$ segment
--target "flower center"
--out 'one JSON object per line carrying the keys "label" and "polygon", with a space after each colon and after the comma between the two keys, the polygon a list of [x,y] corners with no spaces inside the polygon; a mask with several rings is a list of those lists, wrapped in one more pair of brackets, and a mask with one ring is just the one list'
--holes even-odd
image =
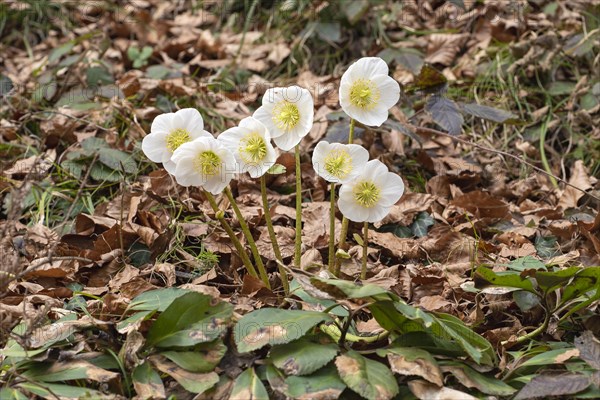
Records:
{"label": "flower center", "polygon": [[195,169],[203,175],[208,176],[212,176],[216,175],[220,172],[221,168],[221,159],[215,152],[208,150],[210,151],[205,151],[199,154],[194,162]]}
{"label": "flower center", "polygon": [[170,152],[173,152],[184,143],[189,142],[191,138],[189,133],[186,129],[179,128],[170,132],[166,139],[167,147]]}
{"label": "flower center", "polygon": [[370,79],[357,79],[352,85],[350,89],[350,101],[353,105],[362,109],[370,110],[376,106],[380,98],[380,92],[376,85]]}
{"label": "flower center", "polygon": [[250,163],[258,163],[263,160],[266,155],[267,151],[267,146],[264,139],[257,133],[251,133],[245,137],[240,141],[240,145],[239,150],[240,156],[245,162]]}
{"label": "flower center", "polygon": [[325,161],[324,169],[332,176],[338,179],[344,179],[352,170],[351,155],[345,150],[333,150],[326,156]]}
{"label": "flower center", "polygon": [[369,181],[363,181],[355,186],[353,193],[355,199],[358,204],[366,208],[372,207],[379,201],[380,197],[380,189],[373,183]]}
{"label": "flower center", "polygon": [[274,123],[278,128],[282,130],[287,131],[295,127],[299,123],[300,119],[300,113],[298,107],[294,104],[287,101],[281,101],[274,107],[273,114],[272,118]]}

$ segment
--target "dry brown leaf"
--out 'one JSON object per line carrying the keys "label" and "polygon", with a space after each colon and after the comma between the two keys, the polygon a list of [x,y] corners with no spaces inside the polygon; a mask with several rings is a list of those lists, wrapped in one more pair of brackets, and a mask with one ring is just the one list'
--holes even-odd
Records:
{"label": "dry brown leaf", "polygon": [[433,384],[423,380],[413,380],[408,382],[409,390],[418,398],[422,400],[476,400],[478,399],[464,392],[446,387],[439,387]]}

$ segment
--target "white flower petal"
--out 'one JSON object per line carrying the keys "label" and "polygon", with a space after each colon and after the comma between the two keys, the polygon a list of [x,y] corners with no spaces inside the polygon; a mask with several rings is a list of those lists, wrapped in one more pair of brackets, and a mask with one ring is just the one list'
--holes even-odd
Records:
{"label": "white flower petal", "polygon": [[369,159],[369,152],[363,147],[359,145],[353,144],[347,144],[346,147],[352,159],[352,171],[347,178],[341,181],[344,183],[354,179],[355,177],[363,174],[367,163]]}
{"label": "white flower petal", "polygon": [[152,161],[158,163],[164,162],[170,159],[171,155],[166,146],[166,134],[161,132],[159,133],[151,133],[145,136],[142,141],[142,149],[145,155]]}
{"label": "white flower petal", "polygon": [[389,69],[387,65],[384,60],[378,57],[365,57],[358,60],[350,66],[344,75],[348,74],[352,81],[353,80],[363,78],[370,79],[376,75],[388,75]]}
{"label": "white flower petal", "polygon": [[253,117],[262,123],[266,127],[270,134],[271,138],[277,137],[282,135],[286,132],[279,130],[273,122],[272,107],[270,108],[265,106],[261,106],[254,112]]}
{"label": "white flower petal", "polygon": [[392,172],[388,172],[377,178],[374,182],[381,189],[380,195],[380,199],[379,204],[386,206],[391,206],[398,202],[404,192],[405,188],[402,178],[398,175]]}
{"label": "white flower petal", "polygon": [[163,166],[164,168],[169,174],[174,175],[176,170],[176,163],[170,159],[167,161],[163,162]]}
{"label": "white flower petal", "polygon": [[155,117],[151,125],[151,133],[164,133],[166,134],[170,132],[174,129],[173,122],[175,115],[174,113],[164,113]]}
{"label": "white flower petal", "polygon": [[370,110],[362,109],[353,105],[351,105],[344,110],[350,117],[365,125],[370,126],[378,127],[382,125],[388,118],[388,109],[378,106]]}
{"label": "white flower petal", "polygon": [[340,211],[345,217],[354,222],[362,222],[366,221],[369,215],[369,210],[363,207],[356,203],[354,199],[353,191],[353,187],[348,185],[342,185],[340,189],[338,202],[337,204]]}
{"label": "white flower petal", "polygon": [[395,105],[396,105],[399,100],[400,96],[400,87],[397,81],[390,77],[386,74],[387,75],[379,75],[373,78],[372,80],[375,84],[379,90],[380,94],[380,105],[388,110]]}
{"label": "white flower petal", "polygon": [[372,223],[381,221],[386,216],[388,215],[391,209],[391,206],[386,206],[378,205],[369,209],[368,210],[368,216],[365,221]]}
{"label": "white flower petal", "polygon": [[289,151],[294,148],[298,144],[299,144],[302,138],[298,136],[291,133],[290,133],[274,138],[273,140],[277,146],[284,151]]}
{"label": "white flower petal", "polygon": [[179,110],[175,114],[175,122],[178,128],[186,129],[189,132],[193,139],[204,135],[204,122],[202,117],[200,113],[197,109],[191,108],[187,108]]}

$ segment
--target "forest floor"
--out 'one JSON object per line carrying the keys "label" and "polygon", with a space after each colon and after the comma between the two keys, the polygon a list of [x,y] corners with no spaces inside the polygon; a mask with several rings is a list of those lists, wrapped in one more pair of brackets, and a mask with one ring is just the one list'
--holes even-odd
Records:
{"label": "forest floor", "polygon": [[[600,3],[596,1],[372,1],[362,0],[84,1],[12,0],[0,6],[0,398],[222,398],[423,398],[600,398]],[[315,126],[301,143],[303,214],[302,269],[294,269],[295,181],[293,153],[280,153],[278,161],[287,171],[267,178],[271,211],[293,292],[285,295],[264,220],[259,183],[244,175],[232,182],[232,189],[268,269],[271,289],[248,274],[201,191],[182,187],[142,153],[140,144],[156,115],[192,106],[203,114],[206,130],[216,135],[253,113],[267,88],[294,84],[310,89],[315,101]],[[346,142],[349,122],[338,103],[338,84],[343,71],[364,55],[382,57],[403,89],[400,103],[390,111],[390,118],[381,128],[356,127],[356,141],[405,180],[406,192],[384,220],[371,226],[367,280],[360,282],[361,224],[351,224],[340,278],[327,277],[329,186],[312,169],[311,154],[317,141]],[[235,231],[242,233],[226,197],[217,197]],[[191,308],[206,315],[188,315]]]}

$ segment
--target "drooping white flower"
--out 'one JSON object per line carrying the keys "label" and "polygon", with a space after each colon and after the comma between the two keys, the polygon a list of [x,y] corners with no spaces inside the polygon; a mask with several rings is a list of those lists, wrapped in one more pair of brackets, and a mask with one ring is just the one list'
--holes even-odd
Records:
{"label": "drooping white flower", "polygon": [[371,160],[366,165],[361,174],[353,179],[353,180],[342,185],[339,193],[338,208],[345,217],[354,222],[376,222],[382,220],[389,212],[391,208],[400,198],[404,191],[404,184],[402,178],[398,175],[389,171],[386,165],[378,160]]}
{"label": "drooping white flower", "polygon": [[236,172],[236,162],[233,153],[220,142],[212,137],[203,137],[181,145],[173,154],[172,159],[176,165],[175,173],[174,174],[177,182],[183,186],[194,186],[201,187],[207,191],[215,195],[221,193],[231,180]]}
{"label": "drooping white flower", "polygon": [[159,115],[152,122],[150,134],[146,135],[142,142],[142,149],[145,155],[152,161],[158,163],[163,163],[164,168],[171,174],[175,174],[175,164],[172,159],[173,152],[183,144],[201,137],[213,137],[210,133],[204,130],[204,124],[202,116],[196,109],[190,108],[186,108],[173,113],[167,113]]}
{"label": "drooping white flower", "polygon": [[362,173],[369,159],[369,154],[367,150],[361,146],[353,144],[329,143],[325,141],[320,141],[314,149],[312,160],[313,166],[317,174],[329,182],[340,183],[344,183],[350,181],[358,174]]}
{"label": "drooping white flower", "polygon": [[276,145],[284,151],[289,151],[300,142],[302,138],[308,134],[312,127],[314,116],[314,103],[311,93],[307,90],[298,86],[284,87],[274,88],[267,90],[262,99],[262,106],[257,109],[252,116],[258,120],[266,126]]}
{"label": "drooping white flower", "polygon": [[351,65],[342,76],[340,85],[339,94],[340,103],[343,110],[347,115],[365,125],[372,126],[380,126],[388,119],[388,110],[398,102],[400,93],[400,85],[388,75],[389,70],[387,64],[379,57],[366,57],[360,59]]}
{"label": "drooping white flower", "polygon": [[275,164],[277,157],[274,147],[270,143],[270,135],[266,127],[259,121],[252,117],[248,117],[241,120],[238,126],[227,130],[220,134],[217,139],[234,154],[237,162],[239,172],[248,172],[252,178],[257,178],[265,174],[270,167]]}

